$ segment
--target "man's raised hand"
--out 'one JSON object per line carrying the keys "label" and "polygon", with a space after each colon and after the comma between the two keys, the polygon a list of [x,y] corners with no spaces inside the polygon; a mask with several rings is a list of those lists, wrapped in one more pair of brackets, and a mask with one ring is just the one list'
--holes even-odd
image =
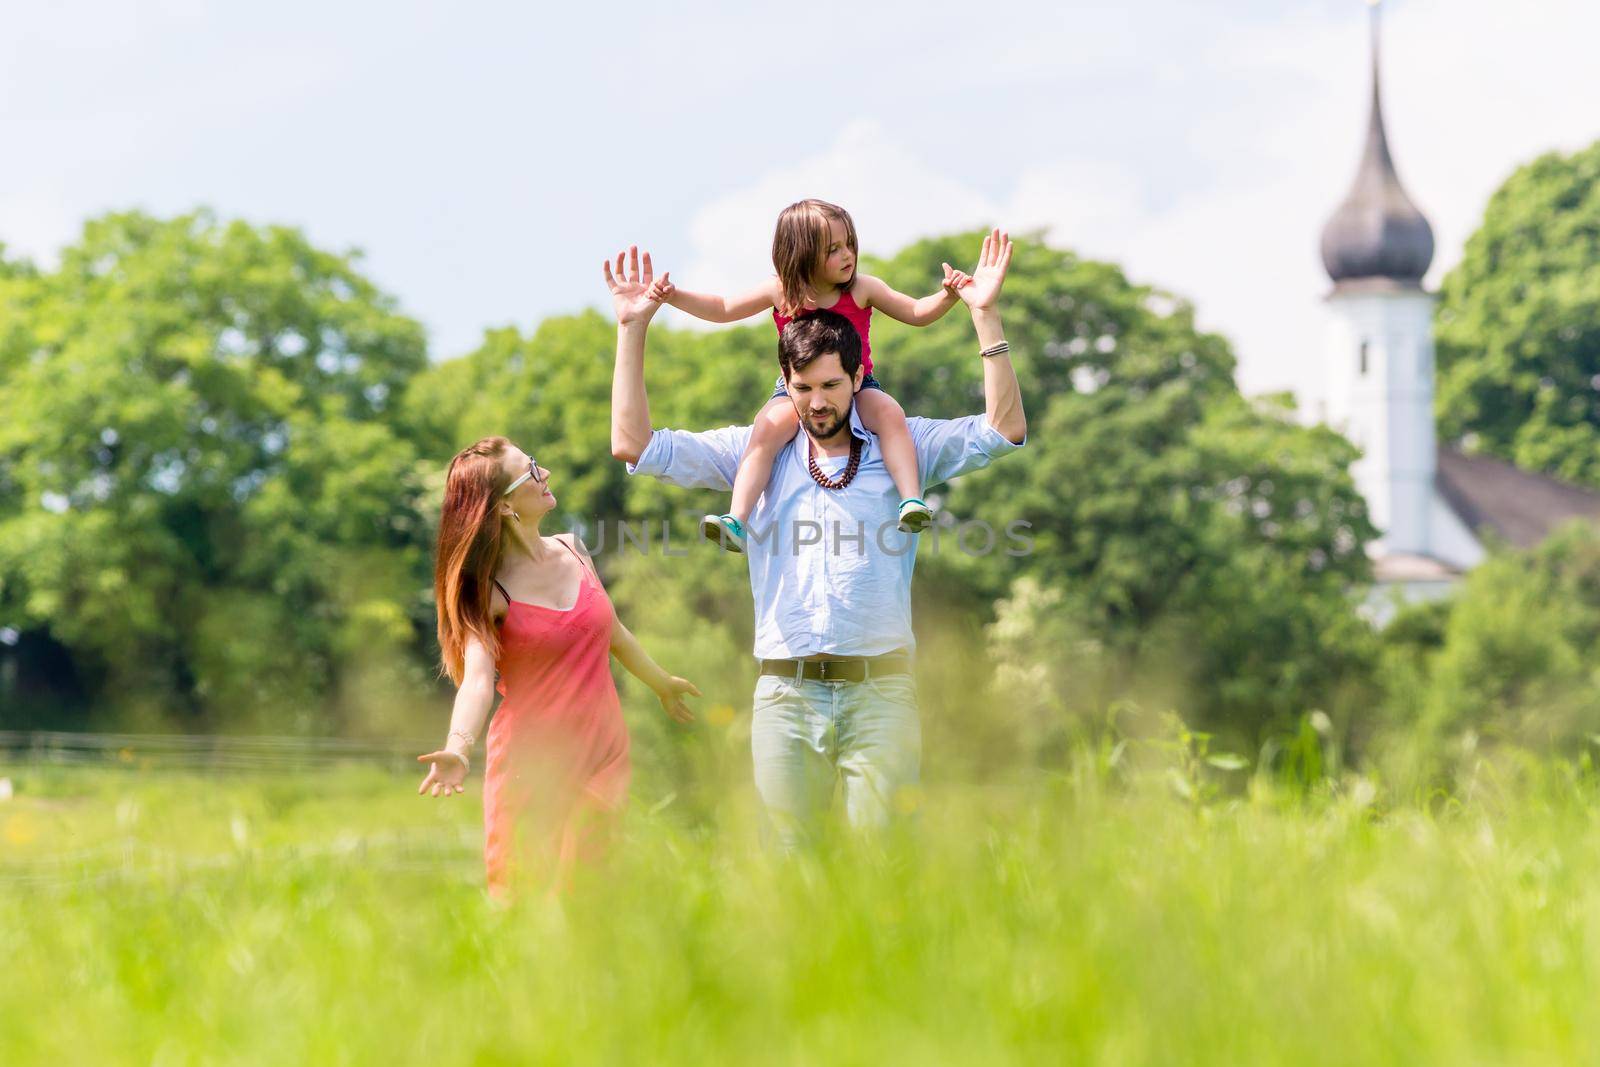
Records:
{"label": "man's raised hand", "polygon": [[661,306],[661,301],[652,295],[653,269],[649,252],[644,253],[642,271],[640,253],[636,245],[616,254],[615,271],[610,261],[605,262],[603,269],[606,282],[613,298],[614,308],[619,325],[647,324]]}
{"label": "man's raised hand", "polygon": [[984,238],[978,264],[971,276],[971,283],[955,290],[958,296],[974,310],[992,308],[996,303],[1011,260],[1013,247],[1006,233],[997,228]]}

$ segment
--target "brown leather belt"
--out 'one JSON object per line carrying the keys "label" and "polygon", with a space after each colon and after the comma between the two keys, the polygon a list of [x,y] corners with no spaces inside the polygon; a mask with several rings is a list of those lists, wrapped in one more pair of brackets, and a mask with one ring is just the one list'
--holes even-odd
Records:
{"label": "brown leather belt", "polygon": [[875,675],[912,673],[911,657],[902,651],[878,656],[798,660],[794,659],[762,659],[759,674],[811,680],[861,682]]}

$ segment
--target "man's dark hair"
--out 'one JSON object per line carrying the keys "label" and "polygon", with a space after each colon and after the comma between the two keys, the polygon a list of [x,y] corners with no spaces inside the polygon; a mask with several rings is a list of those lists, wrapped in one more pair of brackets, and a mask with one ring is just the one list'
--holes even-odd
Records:
{"label": "man's dark hair", "polygon": [[817,310],[791,321],[780,335],[778,348],[780,367],[786,383],[794,372],[802,370],[816,359],[830,353],[837,353],[845,375],[853,377],[861,365],[861,340],[854,325],[842,315],[830,310]]}

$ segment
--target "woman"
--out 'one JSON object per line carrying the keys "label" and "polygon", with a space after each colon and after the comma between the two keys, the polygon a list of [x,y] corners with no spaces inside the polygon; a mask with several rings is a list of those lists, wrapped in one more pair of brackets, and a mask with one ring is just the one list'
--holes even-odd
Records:
{"label": "woman", "polygon": [[701,696],[696,686],[659,668],[615,614],[587,553],[573,535],[541,536],[540,521],[556,507],[548,472],[504,437],[488,437],[459,452],[449,468],[438,541],[435,588],[443,665],[458,687],[446,746],[418,758],[431,766],[418,791],[438,797],[462,792],[471,750],[498,691],[504,699],[489,731],[484,775],[485,855],[489,890],[501,898],[526,880],[554,888],[565,885],[577,859],[602,854],[626,796],[630,776],[629,741],[609,663],[611,654],[657,694],[667,714],[682,724],[693,720],[683,695]]}

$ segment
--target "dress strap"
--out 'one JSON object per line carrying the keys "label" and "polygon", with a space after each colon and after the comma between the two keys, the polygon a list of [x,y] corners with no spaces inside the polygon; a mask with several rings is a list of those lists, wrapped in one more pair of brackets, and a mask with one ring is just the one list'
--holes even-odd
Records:
{"label": "dress strap", "polygon": [[508,591],[498,579],[492,579],[494,585],[498,588],[502,595],[506,600],[509,605],[513,601]]}
{"label": "dress strap", "polygon": [[597,575],[593,575],[591,566],[577,550],[570,544],[566,541],[558,537],[557,540],[572,553],[578,561],[586,577],[593,576],[597,578]]}

